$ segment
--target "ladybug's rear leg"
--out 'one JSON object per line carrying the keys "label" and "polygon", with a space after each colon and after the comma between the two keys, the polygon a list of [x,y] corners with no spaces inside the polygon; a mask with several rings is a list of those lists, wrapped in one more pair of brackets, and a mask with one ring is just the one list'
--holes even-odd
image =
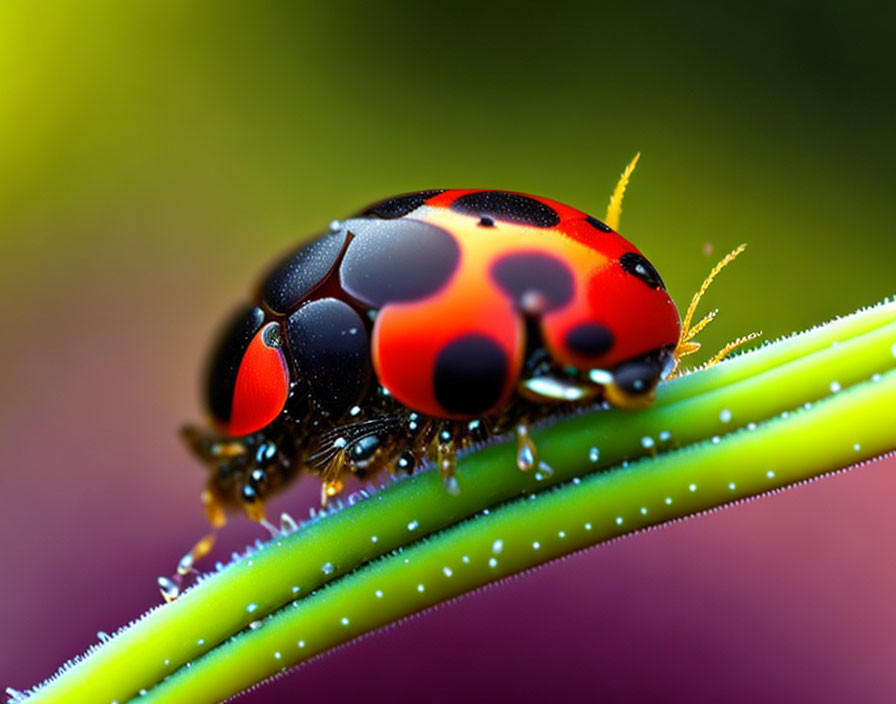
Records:
{"label": "ladybug's rear leg", "polygon": [[202,492],[201,497],[205,513],[213,529],[197,541],[178,563],[175,575],[171,577],[159,577],[157,582],[164,599],[168,602],[175,600],[180,594],[185,585],[185,578],[193,573],[199,573],[194,566],[204,557],[209,554],[215,543],[218,531],[227,523],[226,514],[220,502],[212,489],[207,489]]}

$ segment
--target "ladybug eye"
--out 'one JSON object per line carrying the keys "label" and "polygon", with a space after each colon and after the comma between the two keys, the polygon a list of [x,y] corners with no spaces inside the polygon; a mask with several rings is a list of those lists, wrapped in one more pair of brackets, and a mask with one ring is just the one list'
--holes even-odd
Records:
{"label": "ladybug eye", "polygon": [[665,289],[664,283],[659,274],[650,262],[643,256],[635,252],[630,252],[623,254],[620,258],[620,263],[624,270],[636,277],[655,289]]}
{"label": "ladybug eye", "polygon": [[289,376],[286,361],[281,349],[280,330],[278,323],[263,324],[264,314],[258,307],[239,312],[225,329],[211,362],[206,386],[208,407],[218,426],[227,434],[233,436],[245,435],[261,429],[274,420],[283,408],[289,392]]}

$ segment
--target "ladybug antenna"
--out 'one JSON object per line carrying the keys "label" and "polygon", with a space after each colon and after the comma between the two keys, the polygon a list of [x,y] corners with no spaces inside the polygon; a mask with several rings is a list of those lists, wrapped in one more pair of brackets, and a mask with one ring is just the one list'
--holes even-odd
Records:
{"label": "ladybug antenna", "polygon": [[608,207],[605,219],[605,223],[614,230],[618,230],[619,223],[622,211],[622,202],[624,194],[630,178],[637,164],[640,157],[639,151],[623,171],[611,197]]}
{"label": "ladybug antenna", "polygon": [[[674,357],[674,366],[667,378],[674,378],[682,358],[694,353],[701,348],[700,343],[692,341],[694,337],[708,325],[714,318],[719,310],[713,310],[696,323],[692,324],[693,317],[700,301],[717,275],[740,254],[745,250],[747,244],[741,244],[715,265],[691,300],[682,323],[679,341],[673,353]],[[705,364],[705,368],[713,366],[724,359],[730,352],[762,334],[757,331],[728,343]]]}

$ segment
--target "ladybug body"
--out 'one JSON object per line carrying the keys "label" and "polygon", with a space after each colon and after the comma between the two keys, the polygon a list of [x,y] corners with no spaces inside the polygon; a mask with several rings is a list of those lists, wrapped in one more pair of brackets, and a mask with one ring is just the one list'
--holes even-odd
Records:
{"label": "ladybug body", "polygon": [[334,221],[326,233],[283,258],[264,277],[251,304],[236,313],[212,353],[205,393],[214,429],[189,428],[184,432],[197,455],[213,468],[205,498],[213,523],[223,521],[221,507],[242,505],[256,518],[262,517],[261,502],[304,468],[322,476],[326,495],[337,493],[347,472],[363,476],[384,469],[406,471],[435,460],[449,488],[456,489],[452,476],[456,451],[493,435],[516,431],[520,444],[520,468],[527,469],[537,457],[526,432],[527,425],[547,416],[600,401],[632,409],[649,403],[658,380],[670,367],[681,330],[680,316],[655,269],[633,245],[600,221],[577,209],[543,198],[502,191],[452,189],[418,192],[383,201],[344,221]]}

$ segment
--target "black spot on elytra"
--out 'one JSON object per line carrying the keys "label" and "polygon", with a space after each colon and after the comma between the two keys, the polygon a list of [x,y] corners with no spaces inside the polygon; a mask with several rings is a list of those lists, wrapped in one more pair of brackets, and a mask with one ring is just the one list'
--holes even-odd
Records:
{"label": "black spot on elytra", "polygon": [[264,320],[264,312],[258,307],[240,308],[231,318],[223,328],[207,368],[206,388],[206,400],[208,408],[215,418],[224,423],[230,420],[236,380],[243,357],[254,336],[261,327]]}
{"label": "black spot on elytra", "polygon": [[596,357],[604,354],[610,350],[614,342],[614,337],[609,328],[598,323],[586,322],[577,325],[568,331],[565,337],[566,346],[574,353],[588,357]]}
{"label": "black spot on elytra", "polygon": [[480,191],[461,196],[451,204],[450,210],[469,215],[491,217],[498,220],[544,228],[554,227],[560,223],[560,217],[553,208],[533,198],[523,195],[498,191]]}
{"label": "black spot on elytra", "polygon": [[326,234],[300,248],[281,261],[264,281],[262,289],[263,301],[276,313],[285,314],[299,305],[305,297],[324,281],[335,265],[344,246],[346,235],[345,231]]}
{"label": "black spot on elytra", "polygon": [[585,218],[586,222],[598,230],[604,233],[610,233],[614,231],[608,225],[594,217],[589,215]]}
{"label": "black spot on elytra", "polygon": [[665,289],[664,283],[659,274],[650,262],[640,254],[633,252],[624,253],[620,258],[620,263],[624,270],[643,281],[648,285],[655,289]]}
{"label": "black spot on elytra", "polygon": [[402,195],[382,201],[372,206],[363,212],[364,215],[375,216],[386,219],[393,219],[402,217],[412,212],[424,204],[426,200],[444,192],[444,189],[437,189],[418,192]]}
{"label": "black spot on elytra", "polygon": [[454,238],[446,230],[431,224],[410,219],[388,220],[370,220],[359,219],[347,221],[345,225],[354,236],[347,249],[340,266],[340,279],[343,289],[356,300],[376,309],[390,302],[413,301],[429,297],[444,286],[456,268],[460,255],[460,250]]}
{"label": "black spot on elytra", "polygon": [[367,387],[370,377],[369,339],[364,323],[356,311],[347,304],[334,298],[323,298],[303,305],[288,318],[286,324],[287,338],[300,378],[308,384],[312,401],[332,417],[338,418],[360,399]]}
{"label": "black spot on elytra", "polygon": [[[491,275],[496,284],[508,295],[512,297],[518,308],[528,312],[542,312],[562,307],[571,300],[574,292],[574,280],[571,272],[564,262],[558,258],[548,254],[536,252],[523,252],[506,255],[496,260],[491,267]],[[544,308],[538,311],[527,310],[532,303],[526,298],[533,294],[541,298]]]}
{"label": "black spot on elytra", "polygon": [[482,227],[494,227],[495,225],[494,220],[489,217],[481,217],[479,221],[478,225]]}
{"label": "black spot on elytra", "polygon": [[494,340],[482,334],[472,334],[457,339],[444,346],[437,356],[434,367],[434,392],[437,400],[444,410],[453,414],[475,416],[491,410],[498,401],[505,384],[508,368],[508,362],[504,352]]}

